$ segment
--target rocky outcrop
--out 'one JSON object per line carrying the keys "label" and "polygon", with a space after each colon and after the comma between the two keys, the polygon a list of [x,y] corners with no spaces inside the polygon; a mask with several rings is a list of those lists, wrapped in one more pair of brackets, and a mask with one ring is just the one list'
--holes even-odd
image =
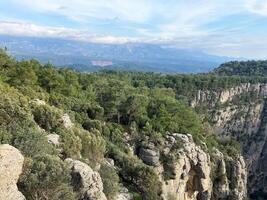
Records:
{"label": "rocky outcrop", "polygon": [[159,164],[159,158],[160,156],[159,151],[155,146],[153,143],[151,143],[147,145],[140,148],[139,157],[142,159],[145,164],[153,166],[158,166]]}
{"label": "rocky outcrop", "polygon": [[222,199],[243,200],[247,195],[247,170],[245,162],[242,156],[238,156],[238,157],[234,159],[229,157],[225,158],[223,154],[219,151],[216,149],[214,149],[214,154],[212,155],[214,164],[213,185],[213,198],[216,199]]}
{"label": "rocky outcrop", "polygon": [[5,144],[4,145],[0,145],[0,199],[3,200],[25,200],[25,197],[19,192],[16,184],[22,171],[23,166],[24,158],[20,152],[15,148],[9,145]]}
{"label": "rocky outcrop", "polygon": [[191,106],[194,107],[205,104],[210,106],[214,106],[217,102],[222,103],[226,103],[224,102],[230,101],[236,96],[242,93],[247,92],[254,92],[266,97],[267,95],[267,84],[256,84],[246,83],[231,88],[222,90],[223,89],[213,90],[199,90],[196,95],[195,99],[191,102]]}
{"label": "rocky outcrop", "polygon": [[[267,104],[266,100],[267,94],[267,84],[250,84],[248,83],[225,90],[209,91],[199,91],[195,99],[192,103],[192,106],[200,106],[205,105],[209,108],[207,117],[212,121],[215,132],[219,135],[222,140],[227,140],[230,138],[235,138],[241,145],[243,154],[247,168],[247,172],[249,178],[247,186],[249,195],[253,199],[257,199],[259,194],[267,194],[267,186],[266,182],[267,176],[267,112]],[[252,99],[252,94],[248,94],[249,101],[232,101],[234,98],[249,92],[253,92],[254,94]],[[242,161],[239,159],[239,168],[242,168]],[[221,103],[220,107],[215,106],[216,103]]]}
{"label": "rocky outcrop", "polygon": [[73,127],[73,124],[68,114],[64,114],[61,118],[61,122],[62,122],[64,127],[67,129],[69,129]]}
{"label": "rocky outcrop", "polygon": [[70,166],[72,179],[72,184],[74,191],[77,195],[78,200],[86,200],[84,199],[93,200],[108,200],[103,192],[103,184],[100,176],[98,172],[93,171],[88,165],[82,162],[77,160],[73,160],[69,158],[65,160]]}
{"label": "rocky outcrop", "polygon": [[[206,148],[204,142],[201,147],[194,142],[192,136],[188,134],[187,135],[174,133],[166,133],[165,143],[162,151],[163,157],[168,157],[174,159],[165,160],[165,163],[158,160],[159,155],[155,152],[156,146],[149,144],[150,148],[148,161],[154,160],[150,158],[152,157],[158,162],[148,162],[143,158],[144,162],[150,164],[148,165],[153,166],[162,184],[162,200],[214,200],[218,199],[243,200],[246,196],[246,187],[247,181],[246,166],[242,157],[243,156],[238,156],[235,160],[229,157],[225,158],[223,154],[218,150],[214,148],[214,153],[210,156],[208,152],[203,150],[203,147]],[[154,153],[150,153],[150,151],[154,151]]]}
{"label": "rocky outcrop", "polygon": [[57,134],[49,134],[47,135],[46,136],[46,137],[49,143],[55,146],[59,146],[60,142],[60,136]]}
{"label": "rocky outcrop", "polygon": [[201,148],[194,143],[191,135],[173,134],[168,138],[172,138],[171,140],[174,145],[175,141],[172,140],[179,140],[183,143],[183,147],[178,150],[177,155],[178,160],[174,162],[172,167],[174,176],[169,180],[165,180],[163,175],[164,169],[162,166],[158,167],[157,170],[161,179],[162,183],[162,188],[163,192],[162,197],[165,200],[173,199],[176,200],[207,200],[211,199],[212,186],[212,182],[210,176],[211,168],[211,164],[209,155],[204,152]]}
{"label": "rocky outcrop", "polygon": [[133,200],[133,195],[129,192],[127,188],[126,188],[121,184],[119,189],[119,193],[117,194],[116,198],[113,199],[120,200]]}
{"label": "rocky outcrop", "polygon": [[247,195],[247,170],[245,162],[242,156],[238,156],[237,158],[230,158],[226,159],[227,179],[228,177],[229,182],[230,192],[230,197],[234,200],[243,200]]}

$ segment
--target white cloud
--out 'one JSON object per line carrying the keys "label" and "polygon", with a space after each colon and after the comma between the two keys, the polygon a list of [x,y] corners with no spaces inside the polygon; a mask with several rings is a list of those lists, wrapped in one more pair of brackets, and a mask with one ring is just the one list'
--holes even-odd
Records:
{"label": "white cloud", "polygon": [[61,27],[37,26],[39,25],[17,22],[10,22],[0,21],[0,34],[17,35],[29,36],[40,37],[50,37],[57,38],[70,39],[99,43],[119,43],[134,42],[138,40],[135,38],[120,37],[116,37],[109,35],[98,35],[80,31],[78,30]]}
{"label": "white cloud", "polygon": [[[86,30],[90,29],[92,33],[79,30],[62,27],[40,26],[34,25],[35,22],[33,18],[31,23],[20,22],[20,23],[0,22],[0,34],[27,35],[31,36],[68,38],[92,42],[109,43],[146,42],[185,48],[196,48],[204,50],[210,53],[225,54],[233,53],[235,55],[247,55],[249,48],[256,49],[267,44],[267,37],[255,40],[253,40],[254,35],[247,34],[249,23],[255,23],[249,19],[243,18],[234,28],[225,24],[220,24],[220,20],[229,16],[243,14],[251,14],[263,17],[267,16],[267,4],[266,0],[74,0],[8,0],[26,9],[43,14],[55,14],[64,16],[75,21]],[[104,27],[103,22],[106,22],[113,19],[118,27],[129,26],[128,31],[131,30],[139,37],[116,37],[111,34],[117,27],[107,26],[105,28],[110,30],[110,34],[94,34],[94,28],[98,33],[97,27],[89,27],[88,24],[95,24],[99,23]],[[209,26],[210,23],[215,23],[217,26]],[[126,35],[129,33],[123,33],[121,35]],[[256,55],[258,52],[251,52]],[[267,50],[263,52],[267,55]],[[119,35],[118,30],[116,35]],[[261,43],[256,42],[261,40]]]}
{"label": "white cloud", "polygon": [[266,0],[246,0],[245,7],[248,11],[259,15],[267,16],[267,4]]}

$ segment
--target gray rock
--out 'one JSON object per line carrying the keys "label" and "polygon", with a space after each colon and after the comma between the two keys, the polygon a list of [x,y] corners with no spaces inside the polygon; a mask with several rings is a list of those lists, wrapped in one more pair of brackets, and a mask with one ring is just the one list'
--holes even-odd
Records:
{"label": "gray rock", "polygon": [[129,193],[128,189],[121,184],[120,185],[119,192],[115,199],[118,200],[133,200],[133,195],[130,193]]}
{"label": "gray rock", "polygon": [[139,156],[143,161],[145,164],[153,166],[158,166],[160,164],[159,159],[159,151],[154,148],[152,149],[148,148],[150,147],[144,148],[146,147],[141,147],[139,154]]}
{"label": "gray rock", "polygon": [[47,139],[49,143],[55,146],[58,146],[60,143],[60,136],[56,134],[50,134],[46,136]]}
{"label": "gray rock", "polygon": [[20,151],[10,145],[4,144],[5,145],[0,145],[0,199],[3,200],[25,200],[25,198],[22,193],[18,191],[17,185],[16,185],[20,175],[22,172],[24,158],[20,152]]}
{"label": "gray rock", "polygon": [[108,200],[103,192],[103,184],[100,176],[98,172],[93,171],[88,165],[82,162],[77,160],[73,160],[69,158],[65,160],[70,166],[71,170],[72,181],[72,185],[77,196],[79,200],[85,200],[83,199],[94,200]]}

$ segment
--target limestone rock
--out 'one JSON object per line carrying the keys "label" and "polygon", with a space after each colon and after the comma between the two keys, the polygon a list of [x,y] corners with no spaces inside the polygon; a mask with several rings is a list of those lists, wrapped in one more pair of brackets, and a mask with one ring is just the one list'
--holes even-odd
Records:
{"label": "limestone rock", "polygon": [[157,149],[156,148],[153,144],[149,144],[149,145],[145,147],[141,147],[140,149],[139,156],[143,161],[145,164],[153,166],[158,166],[159,164],[159,150]]}
{"label": "limestone rock", "polygon": [[191,106],[194,107],[198,106],[202,104],[206,104],[210,106],[214,106],[217,102],[224,103],[228,101],[230,101],[236,96],[242,93],[247,92],[254,92],[259,94],[265,97],[267,96],[267,84],[257,84],[246,83],[239,85],[225,90],[221,90],[213,91],[215,90],[209,91],[199,90],[196,95],[195,99],[191,102]]}
{"label": "limestone rock", "polygon": [[64,127],[68,129],[73,127],[73,124],[68,114],[64,114],[61,118],[61,120],[63,124]]}
{"label": "limestone rock", "polygon": [[216,199],[227,199],[229,196],[230,192],[229,181],[227,176],[226,165],[224,156],[218,149],[214,149],[213,156],[215,166],[214,167],[215,172],[214,173],[213,191],[213,197]]}
{"label": "limestone rock", "polygon": [[55,146],[58,146],[60,143],[60,136],[57,134],[50,134],[46,136],[47,139],[49,143],[50,143]]}
{"label": "limestone rock", "polygon": [[173,134],[171,139],[173,142],[173,138],[178,139],[183,141],[184,147],[180,149],[178,159],[174,165],[174,171],[175,176],[169,180],[164,180],[163,173],[164,170],[162,166],[160,166],[156,169],[161,179],[163,192],[162,197],[165,200],[173,199],[176,200],[208,200],[211,198],[212,184],[210,177],[211,166],[210,159],[209,155],[204,152],[201,148],[194,143],[191,135]]}
{"label": "limestone rock", "polygon": [[46,105],[46,102],[44,100],[36,99],[29,102],[37,105]]}
{"label": "limestone rock", "polygon": [[119,194],[117,195],[115,199],[118,200],[133,200],[133,195],[130,193],[129,192],[127,188],[125,188],[121,183],[119,190]]}
{"label": "limestone rock", "polygon": [[227,162],[226,163],[228,172],[229,170],[228,176],[230,184],[231,192],[231,198],[234,200],[243,200],[246,196],[247,198],[247,171],[245,162],[242,156],[239,156],[239,157],[235,159],[231,159]]}
{"label": "limestone rock", "polygon": [[76,193],[79,200],[85,200],[83,199],[94,200],[108,200],[103,192],[103,184],[100,176],[98,172],[93,171],[88,165],[82,162],[77,160],[73,160],[69,158],[65,160],[70,166],[71,170],[72,181],[72,185]]}
{"label": "limestone rock", "polygon": [[19,178],[19,176],[22,172],[23,162],[24,162],[24,158],[20,152],[15,148],[9,145],[5,144],[4,145],[0,145],[0,199],[3,200],[25,200],[25,197],[19,192],[16,184]]}

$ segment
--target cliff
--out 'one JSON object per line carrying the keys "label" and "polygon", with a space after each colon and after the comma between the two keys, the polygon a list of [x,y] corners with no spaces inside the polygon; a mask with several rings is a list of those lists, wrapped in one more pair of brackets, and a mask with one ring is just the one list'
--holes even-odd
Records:
{"label": "cliff", "polygon": [[245,162],[248,168],[248,192],[253,200],[260,195],[267,193],[267,185],[265,182],[267,175],[266,165],[267,161],[267,143],[266,145],[267,128],[266,124],[267,118],[267,106],[266,102],[267,86],[266,84],[253,84],[247,83],[226,90],[208,91],[198,91],[195,98],[190,104],[194,107],[208,107],[208,110],[205,114],[210,120],[216,133],[219,135],[222,140],[227,140],[231,137],[235,138],[241,145],[243,155],[245,159]]}
{"label": "cliff", "polygon": [[[219,150],[215,149],[213,150],[214,154],[211,155],[205,151],[199,145],[195,144],[191,135],[177,134],[175,133],[166,135],[166,140],[164,148],[164,152],[165,156],[172,156],[176,158],[166,163],[161,163],[157,162],[157,164],[149,161],[154,160],[159,160],[157,153],[151,153],[149,158],[140,157],[153,166],[159,177],[162,184],[162,199],[167,200],[201,200],[220,199],[243,200],[246,196],[247,173],[245,164],[242,156],[239,155],[237,159],[225,158]],[[183,144],[177,149],[177,142]],[[204,149],[206,145],[203,143]],[[176,149],[175,152],[171,149]]]}

